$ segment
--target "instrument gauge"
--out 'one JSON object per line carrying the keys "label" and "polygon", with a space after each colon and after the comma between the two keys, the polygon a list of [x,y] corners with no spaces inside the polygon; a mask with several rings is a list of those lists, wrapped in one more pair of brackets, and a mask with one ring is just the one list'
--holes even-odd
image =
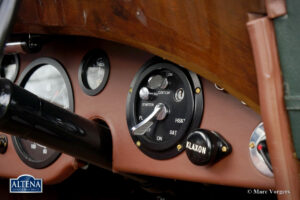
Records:
{"label": "instrument gauge", "polygon": [[3,57],[0,68],[0,75],[3,79],[4,78],[8,79],[13,82],[16,80],[19,70],[19,58],[17,54],[8,54]]}
{"label": "instrument gauge", "polygon": [[196,74],[188,71],[180,67],[173,63],[163,60],[156,59],[156,58],[147,62],[136,75],[130,86],[129,92],[127,98],[127,107],[126,111],[127,117],[127,122],[131,137],[136,145],[142,152],[151,157],[157,159],[167,159],[176,156],[184,150],[188,131],[199,127],[202,116],[203,108],[203,95],[200,81]]}
{"label": "instrument gauge", "polygon": [[[24,71],[21,75],[19,82],[19,85],[27,90],[40,97],[48,101],[71,111],[74,111],[73,104],[73,94],[70,81],[64,69],[60,63],[53,59],[49,58],[39,58],[31,63]],[[43,168],[48,166],[52,163],[59,157],[60,153],[52,149],[38,143],[14,136],[13,137],[13,142],[16,150],[19,156],[23,162],[33,168]]]}
{"label": "instrument gauge", "polygon": [[108,80],[110,69],[109,60],[107,56],[104,51],[98,50],[93,50],[91,51],[85,55],[80,65],[78,75],[79,83],[82,90],[88,95],[92,96],[96,95],[101,92],[104,88]]}

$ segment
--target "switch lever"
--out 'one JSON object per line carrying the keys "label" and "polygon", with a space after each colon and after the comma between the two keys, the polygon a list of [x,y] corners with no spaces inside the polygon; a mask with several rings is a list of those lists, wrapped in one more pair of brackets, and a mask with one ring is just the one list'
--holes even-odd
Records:
{"label": "switch lever", "polygon": [[149,128],[153,125],[155,119],[156,120],[163,120],[166,116],[168,112],[168,111],[166,107],[163,103],[158,103],[155,107],[152,113],[145,119],[133,127],[131,129],[132,134],[135,135],[140,135],[138,136],[144,135]]}
{"label": "switch lever", "polygon": [[267,146],[266,141],[267,140],[263,140],[259,142],[257,146],[257,149],[261,156],[265,162],[267,166],[270,170],[270,171],[274,171],[272,170],[272,166],[271,164],[269,155]]}

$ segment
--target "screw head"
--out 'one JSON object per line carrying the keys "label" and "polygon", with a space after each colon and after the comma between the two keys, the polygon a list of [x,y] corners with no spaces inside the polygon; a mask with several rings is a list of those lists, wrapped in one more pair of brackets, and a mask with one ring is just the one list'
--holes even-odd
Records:
{"label": "screw head", "polygon": [[177,145],[177,149],[179,152],[182,148],[182,145],[180,144]]}
{"label": "screw head", "polygon": [[141,142],[139,141],[137,141],[136,144],[139,148],[141,146]]}
{"label": "screw head", "polygon": [[249,148],[253,149],[255,146],[254,142],[252,142],[249,144]]}
{"label": "screw head", "polygon": [[199,87],[195,89],[196,94],[197,94],[201,93],[201,89]]}
{"label": "screw head", "polygon": [[223,146],[221,150],[223,151],[221,152],[227,152],[227,147],[225,146]]}

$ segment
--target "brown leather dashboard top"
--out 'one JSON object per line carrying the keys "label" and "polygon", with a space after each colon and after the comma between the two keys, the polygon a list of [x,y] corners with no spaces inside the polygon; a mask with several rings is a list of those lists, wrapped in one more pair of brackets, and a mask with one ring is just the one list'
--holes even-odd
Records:
{"label": "brown leather dashboard top", "polygon": [[[134,144],[129,133],[126,121],[126,100],[130,84],[135,74],[146,61],[154,56],[136,49],[115,43],[95,39],[74,37],[53,37],[51,42],[47,43],[39,53],[20,56],[21,67],[20,72],[32,61],[40,57],[50,57],[59,61],[65,68],[70,78],[74,93],[75,113],[90,119],[98,118],[104,120],[110,128],[113,139],[113,171],[118,172],[126,172],[199,182],[248,187],[263,188],[274,188],[274,179],[261,175],[251,163],[248,148],[250,136],[255,127],[260,123],[261,119],[259,115],[251,109],[229,94],[215,89],[214,84],[202,78],[204,97],[204,107],[203,118],[200,127],[219,132],[232,146],[233,151],[229,156],[212,166],[208,167],[196,166],[189,161],[185,153],[168,160],[155,160],[144,155]],[[46,183],[53,183],[61,181],[66,178],[78,167],[78,163],[71,156],[63,155],[52,165],[44,169],[32,169],[24,164],[18,157],[10,139],[7,154],[0,155],[0,177],[15,177],[24,173],[29,173],[37,177],[42,177]],[[81,89],[78,82],[78,71],[81,60],[86,53],[95,48],[100,48],[109,55],[111,70],[108,82],[104,90],[96,96],[88,96]]]}

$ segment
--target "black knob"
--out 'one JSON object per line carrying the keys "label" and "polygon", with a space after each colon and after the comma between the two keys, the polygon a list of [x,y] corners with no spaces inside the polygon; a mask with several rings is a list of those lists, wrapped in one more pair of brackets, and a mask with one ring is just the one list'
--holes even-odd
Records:
{"label": "black knob", "polygon": [[270,170],[271,171],[273,172],[271,163],[269,154],[267,145],[266,140],[265,138],[264,140],[260,141],[257,146],[257,150],[265,162],[267,166]]}
{"label": "black knob", "polygon": [[203,129],[198,129],[193,131],[188,135],[186,145],[186,153],[188,157],[191,162],[197,165],[211,165],[228,155],[230,154],[231,150],[231,146],[222,136],[215,132]]}

